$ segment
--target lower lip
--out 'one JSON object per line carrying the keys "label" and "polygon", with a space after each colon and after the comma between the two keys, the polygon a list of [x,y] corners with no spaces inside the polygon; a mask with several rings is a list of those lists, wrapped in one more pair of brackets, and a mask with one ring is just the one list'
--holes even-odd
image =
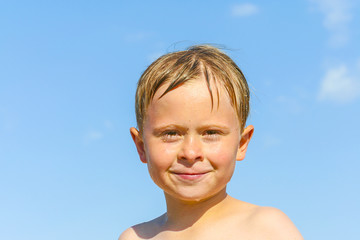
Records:
{"label": "lower lip", "polygon": [[175,175],[181,179],[186,180],[196,180],[200,179],[206,175],[208,173],[192,174],[182,174],[176,173]]}

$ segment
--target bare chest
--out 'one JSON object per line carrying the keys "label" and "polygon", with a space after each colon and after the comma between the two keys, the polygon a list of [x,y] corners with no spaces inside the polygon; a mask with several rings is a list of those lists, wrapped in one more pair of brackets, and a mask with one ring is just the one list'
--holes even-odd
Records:
{"label": "bare chest", "polygon": [[230,223],[229,225],[225,226],[211,226],[205,227],[198,229],[192,229],[173,231],[164,231],[160,232],[151,239],[156,240],[182,240],[186,239],[193,240],[191,239],[198,240],[220,240],[224,239],[229,240],[249,240],[264,239],[264,236],[261,236],[261,234],[250,227],[244,226],[234,225]]}

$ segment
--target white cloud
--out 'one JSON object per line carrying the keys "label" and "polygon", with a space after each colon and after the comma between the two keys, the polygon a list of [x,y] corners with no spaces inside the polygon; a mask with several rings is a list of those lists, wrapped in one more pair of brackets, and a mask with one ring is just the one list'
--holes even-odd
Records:
{"label": "white cloud", "polygon": [[330,32],[331,36],[329,40],[330,45],[336,47],[345,45],[348,41],[349,37],[349,25],[352,19],[351,6],[351,0],[310,0],[315,6],[315,8],[324,14],[324,18],[323,23],[324,27]]}
{"label": "white cloud", "polygon": [[319,100],[324,101],[329,100],[338,103],[345,103],[353,101],[360,96],[360,82],[358,78],[359,74],[357,77],[353,74],[349,72],[347,65],[341,65],[330,69],[326,72],[325,76],[322,81],[318,98]]}
{"label": "white cloud", "polygon": [[233,6],[231,10],[232,14],[232,16],[239,17],[245,17],[257,14],[259,11],[258,7],[256,5],[248,3],[244,3],[242,4],[238,4]]}

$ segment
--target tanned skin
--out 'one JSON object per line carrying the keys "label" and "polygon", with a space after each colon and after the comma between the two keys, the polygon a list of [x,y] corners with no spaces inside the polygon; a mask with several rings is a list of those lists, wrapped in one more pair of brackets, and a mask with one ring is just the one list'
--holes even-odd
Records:
{"label": "tanned skin", "polygon": [[135,144],[141,161],[147,163],[150,175],[156,184],[163,189],[167,206],[167,212],[156,219],[131,227],[122,233],[118,240],[157,239],[162,240],[182,240],[186,239],[203,240],[217,240],[222,239],[231,240],[250,239],[273,240],[299,240],[303,239],[300,233],[288,217],[278,209],[267,207],[261,207],[235,199],[227,194],[226,187],[232,176],[236,162],[244,159],[248,144],[253,134],[254,127],[250,125],[241,133],[237,116],[228,96],[223,88],[219,87],[219,94],[214,94],[214,102],[210,100],[209,90],[204,79],[200,78],[191,81],[171,91],[159,99],[166,86],[162,86],[155,95],[153,100],[148,108],[142,134],[135,128],[129,129]]}

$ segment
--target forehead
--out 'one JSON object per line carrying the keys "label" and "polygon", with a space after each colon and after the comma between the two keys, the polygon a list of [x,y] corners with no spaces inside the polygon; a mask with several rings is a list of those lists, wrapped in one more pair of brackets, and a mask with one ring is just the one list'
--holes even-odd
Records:
{"label": "forehead", "polygon": [[[173,98],[176,96],[180,97],[175,100],[179,103],[185,102],[186,100],[190,100],[194,101],[198,99],[202,99],[201,100],[211,104],[211,108],[218,107],[221,101],[220,100],[227,102],[231,102],[230,98],[222,84],[217,82],[213,79],[207,79],[203,76],[189,80],[176,86],[171,88],[171,83],[168,82],[159,87],[159,88],[155,93],[151,103],[157,102],[162,100],[169,101],[169,98]],[[183,98],[184,94],[187,94],[187,99]]]}
{"label": "forehead", "polygon": [[205,79],[199,78],[201,79],[194,79],[180,85],[163,95],[162,95],[169,85],[167,84],[162,85],[155,94],[153,99],[148,107],[145,123],[147,122],[162,121],[166,119],[170,119],[174,121],[182,120],[187,121],[197,120],[205,122],[209,122],[211,120],[232,121],[234,120],[238,122],[236,112],[231,103],[231,101],[224,87],[217,85],[213,82],[211,83],[212,89],[209,89]]}

